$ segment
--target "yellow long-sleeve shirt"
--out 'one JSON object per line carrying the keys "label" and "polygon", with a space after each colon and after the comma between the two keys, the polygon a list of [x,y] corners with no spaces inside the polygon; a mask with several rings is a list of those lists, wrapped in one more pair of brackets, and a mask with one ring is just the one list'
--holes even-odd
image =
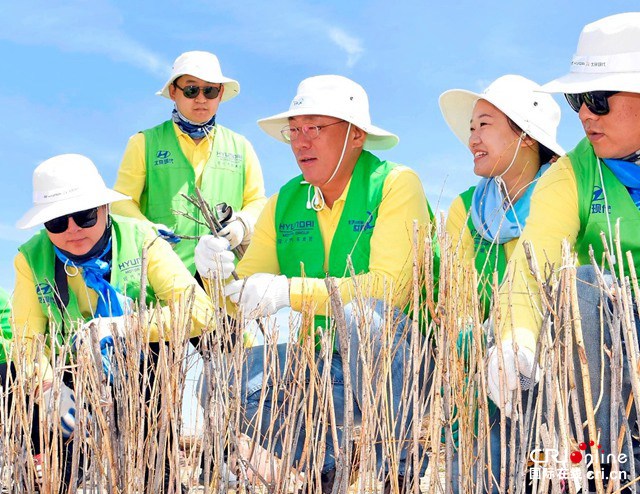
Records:
{"label": "yellow long-sleeve shirt", "polygon": [[[146,148],[145,137],[143,133],[136,133],[129,140],[123,157],[114,188],[115,190],[131,197],[131,200],[117,202],[112,204],[112,212],[121,215],[146,220],[140,209],[140,199],[146,183]],[[263,208],[266,202],[263,175],[258,158],[251,145],[247,140],[247,150],[245,166],[245,183],[242,208],[243,218],[248,219],[254,224]],[[197,186],[200,186],[204,168],[209,158],[213,143],[214,136],[207,136],[196,144],[191,137],[180,130],[174,122],[173,126],[182,151],[194,168]]]}
{"label": "yellow long-sleeve shirt", "polygon": [[[452,203],[448,212],[445,227],[452,241],[452,247],[464,261],[473,264],[475,256],[474,242],[467,224],[469,213],[465,208],[462,198],[459,195]],[[514,239],[502,244],[508,261],[511,257],[519,239]]]}
{"label": "yellow long-sleeve shirt", "polygon": [[[177,302],[192,289],[195,289],[195,297],[191,319],[191,336],[198,336],[210,321],[214,311],[211,300],[200,286],[196,282],[168,242],[159,239],[151,243],[156,238],[156,234],[151,234],[144,242],[149,246],[147,254],[148,264],[147,278],[148,284],[154,291],[159,300],[165,302]],[[34,355],[35,338],[39,335],[44,335],[47,329],[49,320],[43,312],[39,302],[32,270],[23,254],[18,252],[14,260],[16,279],[11,313],[14,339],[25,340],[27,355]],[[92,318],[97,305],[97,293],[85,285],[82,274],[67,278],[69,288],[76,295],[80,312],[87,320]],[[172,320],[170,306],[162,307],[162,324],[165,334],[169,334],[169,328]],[[159,341],[159,333],[157,323],[150,325],[150,341]],[[45,369],[49,364],[41,362]]]}
{"label": "yellow long-sleeve shirt", "polygon": [[[413,227],[414,219],[422,226],[428,226],[430,222],[427,203],[420,179],[414,171],[404,166],[396,166],[389,173],[383,186],[382,201],[378,211],[378,216],[370,242],[371,248],[370,254],[369,273],[357,276],[357,282],[368,288],[368,295],[382,299],[391,286],[394,290],[394,304],[402,308],[408,301],[411,288],[413,255],[412,251]],[[278,194],[270,198],[258,220],[252,241],[237,269],[239,276],[244,277],[261,272],[279,274],[280,270],[276,248],[275,210]],[[290,303],[293,310],[302,310],[303,301],[313,303],[317,314],[326,314],[328,306],[328,292],[323,279],[305,278],[291,278]],[[349,183],[338,200],[334,201],[333,208],[324,207],[317,215],[325,249],[324,267],[327,271],[330,247],[344,208],[349,188]],[[348,302],[353,296],[354,279],[350,278],[337,279],[343,301]]]}
{"label": "yellow long-sleeve shirt", "polygon": [[543,268],[547,261],[553,264],[556,270],[560,267],[562,256],[561,250],[563,240],[567,239],[570,245],[574,247],[580,228],[577,182],[569,157],[564,156],[551,166],[540,178],[532,195],[529,215],[526,225],[515,249],[509,260],[508,274],[500,290],[500,305],[503,322],[501,333],[503,338],[514,338],[518,343],[534,351],[542,320],[542,312],[540,306],[540,297],[536,282],[530,273],[523,245],[527,241],[531,243],[539,266]]}

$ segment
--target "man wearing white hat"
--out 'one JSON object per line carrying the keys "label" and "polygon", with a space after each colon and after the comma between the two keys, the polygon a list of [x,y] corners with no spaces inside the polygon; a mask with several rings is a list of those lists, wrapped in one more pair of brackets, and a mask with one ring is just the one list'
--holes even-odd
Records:
{"label": "man wearing white hat", "polygon": [[[168,243],[158,238],[156,232],[145,222],[109,214],[109,204],[127,197],[107,187],[95,166],[87,157],[75,154],[65,154],[50,158],[39,165],[33,173],[33,207],[18,221],[17,226],[24,229],[44,224],[44,228],[21,246],[14,262],[16,275],[12,312],[13,338],[26,344],[26,354],[18,356],[41,381],[44,400],[50,403],[53,371],[46,353],[37,354],[38,345],[50,339],[52,345],[69,344],[79,330],[91,321],[98,326],[104,371],[110,376],[109,347],[113,347],[112,330],[123,334],[129,325],[126,316],[132,312],[132,300],[139,300],[141,287],[141,255],[143,247],[147,245],[147,291],[145,299],[148,304],[178,302],[195,290],[194,308],[191,314],[191,336],[200,335],[212,313],[213,308],[209,298],[191,275]],[[60,426],[62,438],[69,438],[75,430],[75,403],[70,376],[65,375],[59,395]],[[157,313],[162,315],[151,327],[150,341],[159,341],[158,328],[162,327],[168,335],[175,315],[167,305]],[[71,464],[69,447],[64,481],[69,482]],[[39,438],[33,438],[36,453],[39,447]]]}
{"label": "man wearing white hat", "polygon": [[[504,284],[500,294],[501,313],[511,315],[500,329],[503,344],[505,388],[500,387],[500,366],[497,352],[490,353],[488,368],[489,391],[494,401],[508,408],[519,379],[531,379],[535,374],[534,354],[542,322],[537,284],[529,272],[523,242],[530,241],[539,265],[549,262],[557,269],[562,265],[561,244],[566,239],[576,253],[579,262],[577,286],[582,329],[594,403],[599,400],[595,417],[602,449],[597,452],[610,459],[607,455],[629,451],[618,449],[618,430],[610,430],[612,398],[612,363],[607,348],[612,349],[612,335],[606,320],[601,320],[601,309],[605,314],[612,309],[609,300],[601,300],[598,276],[590,261],[590,248],[599,264],[604,252],[601,231],[605,236],[610,252],[615,253],[616,226],[619,221],[621,253],[631,252],[636,272],[640,267],[640,244],[638,230],[640,217],[640,12],[613,15],[589,24],[582,31],[569,73],[543,86],[544,91],[563,93],[572,109],[577,112],[587,136],[576,147],[552,166],[539,181],[531,200],[531,211],[521,239],[510,260],[509,269],[514,284],[509,288]],[[627,359],[623,357],[622,400],[624,405],[631,389]],[[625,275],[630,274],[625,257],[617,260],[616,271],[623,265]],[[578,402],[583,404],[586,398],[578,378]],[[582,432],[595,441],[594,430]],[[618,465],[628,472],[629,462]],[[576,368],[581,369],[575,350]],[[582,421],[586,419],[585,411],[581,410]],[[619,415],[616,423],[623,424]]]}
{"label": "man wearing white hat", "polygon": [[[384,348],[381,340],[386,296],[390,290],[397,333],[393,341],[395,356],[390,386],[393,390],[392,417],[397,417],[403,384],[410,376],[403,375],[409,356],[409,340],[404,331],[407,319],[401,311],[409,302],[412,274],[412,234],[414,220],[425,229],[430,225],[429,209],[419,177],[409,168],[379,159],[366,149],[390,149],[398,143],[397,137],[371,123],[367,94],[361,86],[345,77],[326,74],[302,80],[288,111],[257,121],[267,134],[290,146],[302,174],[288,182],[268,202],[258,221],[251,245],[238,265],[238,274],[244,279],[227,284],[225,292],[247,318],[271,315],[285,306],[300,311],[311,306],[316,315],[312,328],[300,329],[301,337],[315,334],[318,345],[323,328],[329,327],[329,294],[324,280],[327,274],[337,279],[342,300],[347,304],[353,298],[355,285],[370,287],[372,323],[373,362]],[[350,362],[355,396],[345,398],[342,389],[342,370],[339,353],[334,353],[331,374],[335,377],[334,406],[338,425],[344,418],[344,399],[353,399],[357,414],[362,390],[360,344],[352,305],[347,305],[345,312],[351,333]],[[258,347],[250,351],[247,389],[243,389],[241,397],[248,422],[254,420],[260,409],[259,396],[252,383],[263,383],[263,349]],[[196,250],[196,264],[202,277],[215,270],[219,247],[203,236]],[[330,492],[335,471],[333,441],[329,433],[326,442],[327,451],[322,471],[323,492]],[[262,426],[265,434],[271,419],[278,422],[280,417],[269,417],[264,406]],[[280,345],[280,364],[284,365],[286,353],[298,349]],[[356,277],[351,279],[347,263],[349,255]],[[400,474],[413,476],[401,461]],[[382,450],[378,443],[378,467],[382,465]],[[400,455],[403,461],[407,452],[405,447]],[[411,423],[411,410],[408,406],[408,419]]]}
{"label": "man wearing white hat", "polygon": [[[193,196],[195,187],[199,187],[205,199],[213,206],[224,202],[233,209],[233,215],[220,233],[232,248],[249,243],[255,222],[266,201],[262,172],[256,154],[248,139],[215,122],[219,105],[237,96],[240,90],[238,82],[223,75],[217,58],[214,54],[202,51],[191,51],[182,54],[175,60],[170,77],[157,94],[174,101],[175,106],[170,119],[157,126],[138,133],[131,137],[126,148],[114,189],[131,197],[131,200],[113,205],[114,212],[126,216],[147,219],[162,229],[170,230],[181,236],[196,237],[209,233],[206,227],[184,216],[174,214],[174,210],[181,211],[202,220],[202,216],[198,209],[183,198],[181,194]],[[193,257],[197,239],[186,238],[175,245],[175,249],[191,273],[196,274]]]}

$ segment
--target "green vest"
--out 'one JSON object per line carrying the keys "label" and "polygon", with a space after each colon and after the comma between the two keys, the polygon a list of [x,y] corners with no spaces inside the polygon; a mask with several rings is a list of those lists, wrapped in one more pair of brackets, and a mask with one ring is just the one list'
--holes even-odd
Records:
{"label": "green vest", "polygon": [[11,308],[10,301],[10,294],[4,289],[0,287],[0,327],[1,331],[0,340],[0,363],[6,363],[6,355],[5,346],[9,343],[12,338],[12,333],[10,317]]}
{"label": "green vest", "polygon": [[[576,241],[575,247],[580,265],[590,265],[589,246],[593,247],[595,261],[601,262],[604,250],[600,234],[604,231],[609,242],[609,222],[612,230],[611,235],[615,236],[615,224],[620,218],[620,246],[623,254],[630,250],[636,269],[640,268],[640,212],[625,187],[601,160],[602,182],[600,177],[598,160],[589,141],[586,137],[568,154],[575,174],[578,194],[580,229]],[[625,262],[625,271],[628,276],[629,272]]]}
{"label": "green vest", "polygon": [[[194,168],[182,151],[174,127],[173,121],[169,120],[144,132],[146,153],[146,184],[140,199],[140,210],[152,222],[166,225],[177,234],[197,237],[210,233],[209,228],[181,215],[177,215],[173,211],[182,211],[207,224],[199,210],[181,195],[195,196],[196,179]],[[244,137],[220,125],[215,125],[215,137],[211,153],[203,171],[200,189],[203,196],[212,207],[224,201],[237,212],[242,208],[245,182],[245,164],[247,148],[247,142]],[[175,250],[193,275],[195,273],[194,252],[197,243],[197,239],[184,239],[175,246]]]}
{"label": "green vest", "polygon": [[[363,151],[355,166],[343,211],[330,247],[328,274],[324,270],[325,253],[323,240],[318,224],[316,211],[307,207],[308,192],[309,184],[300,184],[304,180],[302,174],[291,180],[280,189],[275,211],[276,239],[276,250],[281,273],[290,278],[304,276],[309,278],[342,277],[349,277],[350,273],[347,267],[347,260],[350,255],[355,275],[369,272],[370,240],[375,226],[385,180],[389,172],[396,164],[380,160],[368,151]],[[330,326],[327,316],[316,316],[313,328]],[[319,344],[319,334],[315,341]]]}
{"label": "green vest", "polygon": [[[478,293],[483,309],[483,321],[489,315],[492,297],[493,277],[493,273],[497,271],[498,277],[498,284],[502,282],[507,266],[507,258],[503,244],[499,244],[486,240],[479,234],[474,225],[470,215],[468,215],[467,226],[474,242],[474,257],[476,270],[478,274]],[[473,194],[476,187],[472,186],[460,195],[467,213],[469,212],[471,207]]]}
{"label": "green vest", "polygon": [[[26,259],[32,271],[36,290],[42,311],[49,320],[50,327],[54,323],[61,345],[72,336],[77,325],[91,318],[90,316],[85,318],[80,311],[76,294],[67,286],[69,300],[62,315],[56,300],[55,266],[56,262],[54,248],[44,228],[19,248]],[[150,234],[149,225],[138,220],[112,215],[112,266],[110,282],[120,293],[134,300],[138,299],[140,292],[141,270],[141,254],[145,239]],[[149,303],[155,299],[152,288],[148,286],[146,299]]]}

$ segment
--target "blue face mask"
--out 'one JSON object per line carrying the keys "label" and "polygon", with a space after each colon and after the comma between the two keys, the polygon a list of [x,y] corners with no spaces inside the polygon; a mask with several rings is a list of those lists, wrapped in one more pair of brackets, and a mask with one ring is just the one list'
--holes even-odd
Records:
{"label": "blue face mask", "polygon": [[471,218],[475,228],[484,239],[492,243],[503,244],[520,236],[524,227],[529,214],[530,202],[535,183],[550,165],[545,163],[540,169],[525,192],[515,204],[510,203],[494,177],[481,179],[474,192],[471,207]]}
{"label": "blue face mask", "polygon": [[188,134],[193,139],[200,139],[214,132],[216,114],[208,121],[204,123],[198,123],[190,121],[175,108],[172,112],[172,119],[184,133]]}

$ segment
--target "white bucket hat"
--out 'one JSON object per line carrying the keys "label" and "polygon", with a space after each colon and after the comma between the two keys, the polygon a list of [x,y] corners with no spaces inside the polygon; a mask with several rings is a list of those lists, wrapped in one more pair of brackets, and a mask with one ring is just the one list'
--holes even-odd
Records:
{"label": "white bucket hat", "polygon": [[570,73],[543,85],[542,90],[552,93],[581,93],[593,91],[623,91],[640,93],[640,11],[613,15],[599,20],[585,26],[582,31],[578,43],[577,50],[571,62]]}
{"label": "white bucket hat", "polygon": [[235,80],[225,77],[222,73],[218,58],[214,54],[203,51],[190,51],[182,54],[175,60],[172,69],[171,75],[161,90],[155,93],[170,99],[169,90],[169,86],[178,78],[184,75],[190,75],[198,78],[210,83],[221,83],[224,87],[224,92],[221,101],[227,101],[238,95],[240,91],[240,84]]}
{"label": "white bucket hat", "polygon": [[34,205],[16,224],[17,228],[25,229],[33,227],[58,217],[130,198],[107,187],[94,164],[89,158],[78,154],[63,154],[51,158],[41,163],[33,172],[33,199]]}
{"label": "white bucket hat", "polygon": [[441,94],[439,101],[441,111],[448,125],[457,137],[467,146],[470,135],[470,122],[475,104],[480,99],[488,101],[502,112],[523,130],[526,134],[558,155],[562,155],[566,152],[557,142],[557,128],[560,121],[561,111],[559,106],[551,95],[540,92],[541,86],[527,78],[517,75],[506,75],[499,78],[492,83],[481,93],[476,93],[466,90],[458,89],[448,90]]}
{"label": "white bucket hat", "polygon": [[348,78],[336,75],[321,75],[305,79],[299,84],[296,95],[292,101],[288,111],[266,118],[258,120],[259,126],[269,135],[281,141],[286,143],[280,131],[287,124],[290,117],[305,115],[319,115],[335,117],[346,121],[363,130],[368,134],[363,148],[375,150],[380,149],[389,149],[395,146],[399,140],[398,136],[371,124],[368,98],[364,88]]}

